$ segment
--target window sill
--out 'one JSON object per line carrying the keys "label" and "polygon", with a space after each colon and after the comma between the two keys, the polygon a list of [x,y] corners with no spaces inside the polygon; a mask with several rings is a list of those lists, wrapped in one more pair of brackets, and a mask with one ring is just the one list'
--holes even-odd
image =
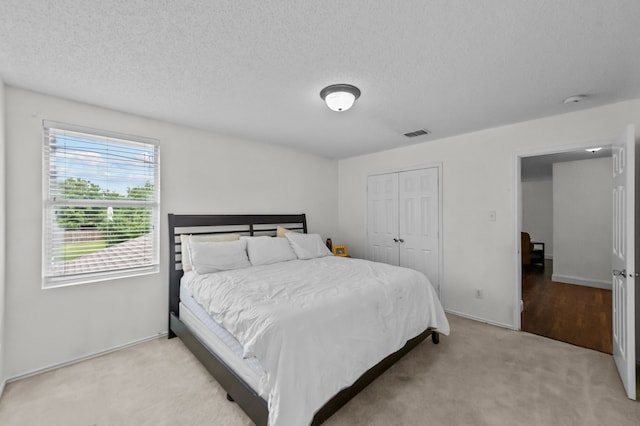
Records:
{"label": "window sill", "polygon": [[72,278],[67,276],[65,277],[44,277],[42,284],[42,289],[45,290],[92,283],[127,278],[158,273],[159,271],[159,264],[154,265],[117,271],[112,271],[100,273],[92,273],[76,276]]}

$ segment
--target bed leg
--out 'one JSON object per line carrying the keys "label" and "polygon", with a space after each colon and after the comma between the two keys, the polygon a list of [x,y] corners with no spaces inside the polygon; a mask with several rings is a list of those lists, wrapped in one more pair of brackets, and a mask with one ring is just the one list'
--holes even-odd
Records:
{"label": "bed leg", "polygon": [[433,344],[438,344],[439,342],[439,333],[437,332],[432,332],[431,336]]}
{"label": "bed leg", "polygon": [[230,395],[228,392],[226,395],[227,400],[231,402],[234,402],[234,400]]}

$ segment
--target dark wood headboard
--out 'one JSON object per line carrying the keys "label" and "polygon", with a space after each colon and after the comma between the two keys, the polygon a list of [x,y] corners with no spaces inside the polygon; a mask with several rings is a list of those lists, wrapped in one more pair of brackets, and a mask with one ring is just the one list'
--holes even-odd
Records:
{"label": "dark wood headboard", "polygon": [[261,215],[186,215],[168,214],[169,236],[169,316],[172,312],[179,317],[180,280],[183,275],[181,259],[181,234],[211,234],[236,233],[249,236],[264,235],[275,235],[277,226],[281,226],[291,230],[307,233],[306,214],[282,215],[271,214]]}

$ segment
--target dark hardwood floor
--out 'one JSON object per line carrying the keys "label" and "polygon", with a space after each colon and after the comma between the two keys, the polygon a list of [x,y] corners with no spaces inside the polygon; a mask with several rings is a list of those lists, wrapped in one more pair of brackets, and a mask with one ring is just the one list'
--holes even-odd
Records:
{"label": "dark hardwood floor", "polygon": [[523,271],[523,286],[522,291],[524,306],[521,318],[521,330],[610,354],[612,353],[612,291],[608,290],[555,282],[551,280],[553,266],[551,260],[545,260],[545,267],[537,266],[524,266]]}

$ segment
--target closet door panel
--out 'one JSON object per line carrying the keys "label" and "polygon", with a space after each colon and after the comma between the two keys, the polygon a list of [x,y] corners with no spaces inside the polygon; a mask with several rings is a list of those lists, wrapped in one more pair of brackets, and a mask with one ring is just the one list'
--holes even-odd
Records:
{"label": "closet door panel", "polygon": [[438,170],[434,168],[399,173],[399,265],[418,270],[425,273],[435,287],[438,288],[440,279],[439,274],[439,238],[438,234],[439,208],[439,195]]}
{"label": "closet door panel", "polygon": [[397,244],[394,240],[398,234],[398,176],[396,172],[390,174],[369,176],[367,187],[367,195],[368,205],[367,209],[368,219],[367,226],[368,250],[367,257],[371,260],[395,265],[399,265],[399,256]]}

